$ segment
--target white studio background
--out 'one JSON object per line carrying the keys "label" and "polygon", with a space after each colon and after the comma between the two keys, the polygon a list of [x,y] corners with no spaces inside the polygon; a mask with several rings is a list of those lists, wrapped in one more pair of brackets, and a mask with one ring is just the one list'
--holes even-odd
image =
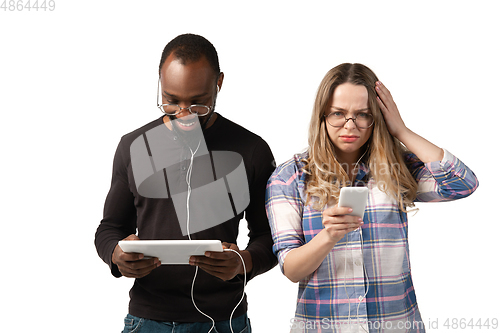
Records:
{"label": "white studio background", "polygon": [[[491,178],[499,161],[497,149],[500,124],[498,96],[500,75],[498,34],[500,28],[495,1],[426,1],[414,2],[382,1],[176,1],[55,1],[55,11],[9,10],[9,4],[0,10],[0,79],[2,206],[2,303],[5,331],[30,331],[34,328],[56,332],[120,332],[127,309],[131,279],[114,279],[93,248],[94,234],[102,216],[102,208],[110,183],[113,154],[121,136],[160,116],[155,104],[158,64],[164,45],[178,34],[189,32],[203,35],[217,47],[225,80],[218,101],[218,112],[262,136],[269,143],[279,164],[307,147],[307,129],[316,90],[325,72],[341,62],[360,62],[370,66],[391,91],[408,127],[459,157],[477,174],[481,187],[469,198],[450,203],[417,205],[421,210],[409,220],[412,269],[418,301],[425,323],[439,320],[439,328],[428,327],[429,331],[444,331],[445,319],[484,319],[498,317],[497,259],[496,250],[499,222],[495,210],[498,192]],[[249,312],[254,332],[287,332],[294,313],[297,288],[276,268],[248,283]],[[240,247],[244,247],[246,231],[243,220]]]}

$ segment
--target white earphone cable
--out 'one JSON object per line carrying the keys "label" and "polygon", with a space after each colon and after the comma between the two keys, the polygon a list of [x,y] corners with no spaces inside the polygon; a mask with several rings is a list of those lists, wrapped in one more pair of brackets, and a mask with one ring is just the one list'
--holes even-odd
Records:
{"label": "white earphone cable", "polygon": [[[186,208],[187,212],[186,216],[186,220],[187,233],[189,240],[192,240],[190,234],[190,198],[192,190],[191,185],[191,180],[192,172],[194,157],[200,147],[201,141],[199,141],[198,145],[194,153],[188,145],[188,147],[191,153],[190,162],[186,175],[187,191]],[[191,299],[193,304],[197,311],[212,321],[212,326],[208,333],[214,329],[215,325],[215,321],[208,315],[203,312],[198,308],[194,299],[194,286],[198,271],[198,266],[196,266],[191,288]]]}
{"label": "white earphone cable", "polygon": [[245,287],[247,282],[246,277],[247,271],[246,273],[246,268],[245,263],[241,254],[236,251],[232,249],[226,249],[223,251],[231,251],[237,254],[241,260],[243,266],[244,274],[244,281],[242,295],[239,301],[236,305],[231,313],[229,321],[230,325],[231,332],[234,333],[232,325],[232,318],[234,313],[243,300],[245,295]]}
{"label": "white earphone cable", "polygon": [[[362,300],[366,298],[369,288],[369,280],[364,261],[363,250],[363,237],[361,227],[357,230],[359,230],[361,246],[361,250],[363,262],[363,270],[367,280],[367,288],[364,295],[359,298],[356,314],[356,320],[358,327],[359,331],[359,309]],[[347,249],[349,241],[349,234],[346,234],[345,252],[344,271],[344,287],[348,301],[348,319],[349,329],[351,326],[351,319],[350,298],[346,286],[347,259]],[[368,151],[368,147],[357,161],[354,167],[353,171],[355,171],[359,163],[364,156]],[[361,326],[365,332],[365,327]],[[351,248],[351,254],[352,250]],[[351,257],[352,258],[352,253]]]}
{"label": "white earphone cable", "polygon": [[[187,228],[187,232],[189,240],[191,240],[189,225],[190,225],[190,198],[192,189],[191,188],[191,180],[194,157],[200,147],[201,141],[200,141],[194,153],[188,145],[191,153],[190,164],[186,173],[187,193],[186,205],[187,213],[186,218]],[[246,268],[245,263],[241,254],[236,251],[232,249],[226,249],[223,251],[231,251],[237,254],[241,260],[243,266],[244,274],[244,282],[242,296],[240,300],[234,308],[230,316],[229,321],[231,332],[234,333],[232,325],[232,318],[234,313],[243,300],[244,299],[246,282]],[[194,306],[198,312],[211,320],[212,326],[207,333],[210,333],[215,327],[215,322],[213,318],[202,311],[198,308],[194,299],[194,287],[196,279],[198,272],[198,266],[196,266],[191,288],[191,299]]]}
{"label": "white earphone cable", "polygon": [[198,145],[195,151],[193,152],[189,146],[188,147],[191,153],[190,164],[187,171],[186,175],[187,191],[186,207],[187,211],[187,232],[189,240],[191,240],[190,231],[189,226],[190,228],[190,209],[189,207],[191,192],[192,191],[190,181],[191,183],[191,178],[193,165],[194,157],[200,147],[201,141],[199,141]]}

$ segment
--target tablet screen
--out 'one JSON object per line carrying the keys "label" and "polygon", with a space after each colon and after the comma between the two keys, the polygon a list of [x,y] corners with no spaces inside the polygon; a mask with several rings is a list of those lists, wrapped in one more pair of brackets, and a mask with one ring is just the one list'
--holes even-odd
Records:
{"label": "tablet screen", "polygon": [[133,253],[142,253],[146,257],[156,257],[160,259],[161,264],[189,264],[189,257],[195,255],[204,255],[206,251],[211,251],[222,252],[223,250],[222,245],[220,240],[136,240],[126,241],[124,240],[119,242],[119,245],[124,252]]}

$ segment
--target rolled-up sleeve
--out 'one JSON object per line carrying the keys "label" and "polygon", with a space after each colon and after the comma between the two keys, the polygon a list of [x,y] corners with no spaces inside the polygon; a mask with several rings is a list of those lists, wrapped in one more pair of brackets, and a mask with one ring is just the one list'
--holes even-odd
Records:
{"label": "rolled-up sleeve", "polygon": [[430,162],[425,164],[418,160],[414,154],[408,157],[410,161],[410,169],[418,183],[417,202],[433,202],[455,200],[467,197],[477,189],[478,185],[478,180],[474,173],[465,164],[452,154],[444,149],[444,158],[440,161]]}

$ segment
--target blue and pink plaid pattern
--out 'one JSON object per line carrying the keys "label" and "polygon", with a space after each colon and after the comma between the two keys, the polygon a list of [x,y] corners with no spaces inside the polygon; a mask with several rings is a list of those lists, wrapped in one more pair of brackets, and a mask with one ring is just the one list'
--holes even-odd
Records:
{"label": "blue and pink plaid pattern", "polygon": [[[399,209],[397,202],[378,188],[373,178],[369,178],[367,166],[361,165],[354,186],[366,186],[370,190],[362,228],[348,234],[338,242],[316,271],[298,283],[299,287],[295,320],[292,325],[292,332],[425,332],[418,308],[410,271],[407,214]],[[274,241],[273,249],[278,258],[281,270],[288,252],[308,242],[323,229],[321,211],[312,209],[312,205],[305,205],[304,187],[307,181],[302,169],[303,165],[302,159],[308,157],[307,152],[297,155],[277,168],[269,180],[267,186],[266,207]],[[443,161],[424,164],[413,154],[406,155],[409,168],[419,184],[417,202],[434,202],[460,199],[468,196],[477,188],[478,182],[473,172],[454,156],[445,150]]]}

